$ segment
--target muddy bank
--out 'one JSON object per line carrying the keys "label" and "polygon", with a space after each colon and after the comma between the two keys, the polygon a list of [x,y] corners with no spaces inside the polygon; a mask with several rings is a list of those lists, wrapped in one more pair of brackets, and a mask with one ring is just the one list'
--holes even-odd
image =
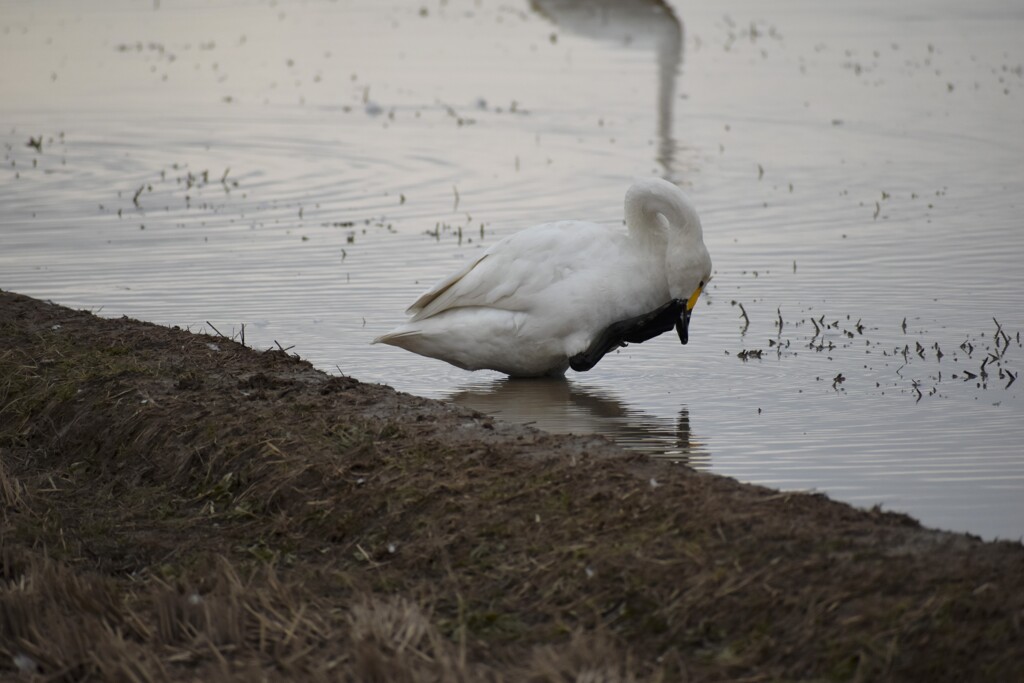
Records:
{"label": "muddy bank", "polygon": [[1024,677],[1024,547],[924,529],[909,517],[848,507],[820,496],[782,493],[628,455],[602,440],[552,436],[349,378],[329,377],[282,351],[253,351],[236,342],[124,319],[112,321],[0,291],[0,677],[39,676],[48,680],[305,680],[416,681],[495,680],[1016,680]]}

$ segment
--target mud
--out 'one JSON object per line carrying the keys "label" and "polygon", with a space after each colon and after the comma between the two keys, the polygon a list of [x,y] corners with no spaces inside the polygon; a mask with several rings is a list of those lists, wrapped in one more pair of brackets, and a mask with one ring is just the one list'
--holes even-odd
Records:
{"label": "mud", "polygon": [[0,291],[0,678],[49,680],[654,681],[701,680],[1024,680],[1024,546],[922,528],[908,516],[850,507],[818,495],[777,492],[626,453],[602,439],[554,436],[346,377],[330,377],[286,352],[253,350],[235,341],[129,320],[103,318]]}

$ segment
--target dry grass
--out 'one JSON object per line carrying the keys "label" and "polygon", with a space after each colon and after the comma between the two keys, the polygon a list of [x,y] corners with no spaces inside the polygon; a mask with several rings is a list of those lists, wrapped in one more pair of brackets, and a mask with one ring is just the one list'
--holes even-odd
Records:
{"label": "dry grass", "polygon": [[554,437],[346,378],[329,378],[280,351],[261,353],[209,338],[127,320],[106,320],[0,292],[0,676],[66,680],[638,681],[715,680],[1016,680],[1024,678],[1024,548],[922,529],[907,517],[850,508],[818,496],[783,494],[625,455],[600,440]]}

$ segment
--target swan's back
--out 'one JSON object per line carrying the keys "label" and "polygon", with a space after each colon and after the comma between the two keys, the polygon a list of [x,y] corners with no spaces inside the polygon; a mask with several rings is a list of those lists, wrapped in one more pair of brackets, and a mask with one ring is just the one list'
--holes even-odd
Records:
{"label": "swan's back", "polygon": [[454,308],[483,307],[522,312],[535,311],[560,298],[564,305],[596,289],[603,289],[602,283],[608,280],[608,270],[616,268],[616,256],[622,253],[627,236],[624,231],[611,226],[579,221],[565,221],[534,226],[501,240],[473,262],[438,283],[418,299],[408,311],[413,315],[412,322],[417,322]]}

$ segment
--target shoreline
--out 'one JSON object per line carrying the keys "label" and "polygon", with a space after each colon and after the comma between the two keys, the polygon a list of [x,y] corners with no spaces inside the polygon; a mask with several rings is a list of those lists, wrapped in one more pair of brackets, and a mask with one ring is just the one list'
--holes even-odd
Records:
{"label": "shoreline", "polygon": [[139,680],[250,679],[254,672],[271,680],[568,680],[597,671],[610,680],[834,679],[839,680],[1009,680],[1024,678],[1024,545],[923,528],[907,515],[851,507],[818,494],[781,492],[625,452],[600,437],[554,436],[443,403],[324,373],[280,350],[258,352],[233,341],[122,318],[109,320],[0,290],[0,574],[0,676],[19,672],[66,679],[135,677]]}

